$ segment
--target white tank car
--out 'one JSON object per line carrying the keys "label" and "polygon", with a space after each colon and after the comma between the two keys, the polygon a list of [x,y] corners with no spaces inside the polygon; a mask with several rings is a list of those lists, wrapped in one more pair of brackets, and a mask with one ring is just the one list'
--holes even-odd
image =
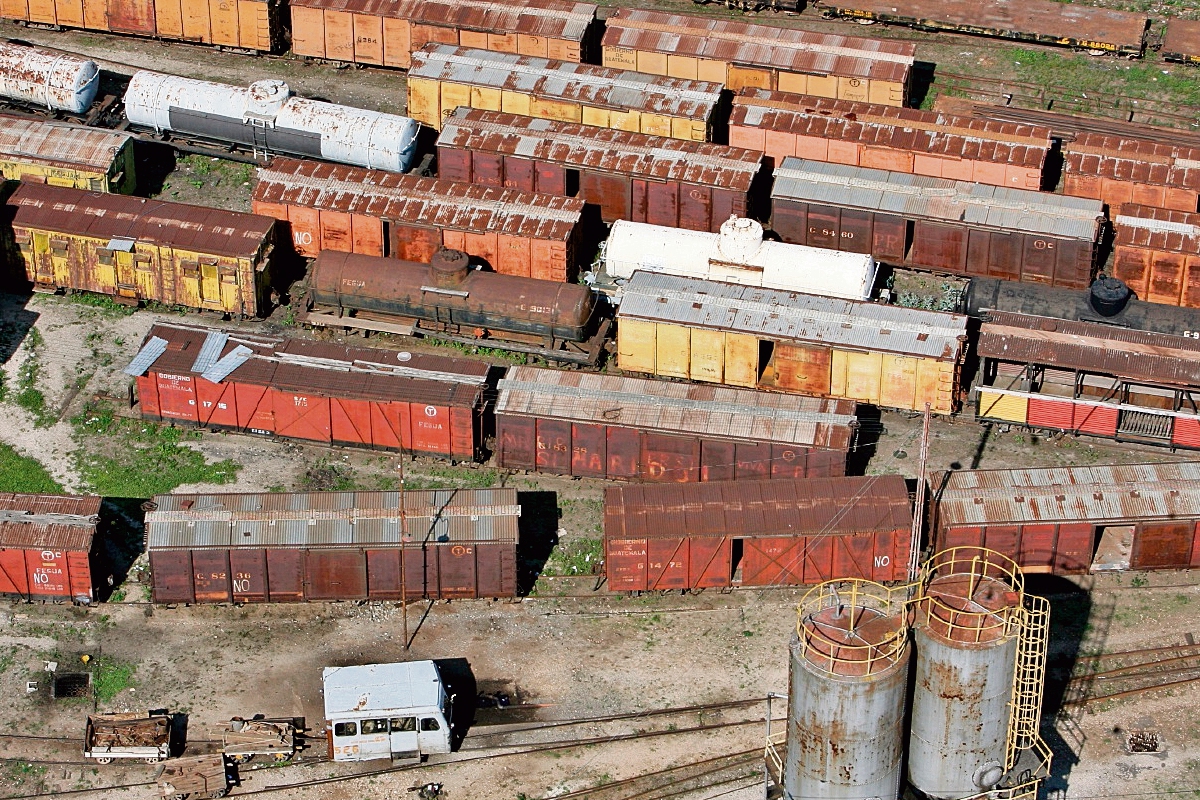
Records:
{"label": "white tank car", "polygon": [[83,114],[92,104],[98,91],[100,72],[95,61],[11,43],[3,42],[0,46],[0,95],[51,109]]}
{"label": "white tank car", "polygon": [[604,248],[603,267],[610,279],[627,279],[640,270],[847,299],[869,299],[876,279],[876,263],[869,254],[856,254],[763,240],[763,226],[750,219],[732,217],[721,226],[720,233],[687,230],[620,220],[613,224]]}
{"label": "white tank car", "polygon": [[403,172],[410,167],[416,151],[419,123],[407,117],[295,97],[285,82],[271,79],[258,81],[245,88],[140,70],[131,79],[125,97],[126,116],[131,123],[154,129],[237,143],[263,151],[313,157],[364,167]]}

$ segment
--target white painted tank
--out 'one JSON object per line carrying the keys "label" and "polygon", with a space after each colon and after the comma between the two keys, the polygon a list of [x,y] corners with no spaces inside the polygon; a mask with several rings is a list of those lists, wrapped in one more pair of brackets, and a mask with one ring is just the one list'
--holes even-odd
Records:
{"label": "white painted tank", "polygon": [[0,95],[53,109],[75,113],[83,113],[93,104],[99,86],[100,72],[94,61],[73,56],[0,41]]}
{"label": "white painted tank", "polygon": [[125,97],[126,115],[131,123],[149,128],[233,142],[263,151],[315,157],[364,167],[403,172],[410,167],[416,151],[419,123],[406,117],[291,96],[289,85],[279,80],[261,80],[245,88],[140,70],[132,77]]}
{"label": "white painted tank", "polygon": [[876,264],[870,254],[854,254],[764,240],[762,225],[752,220],[732,217],[722,225],[720,233],[687,230],[619,220],[613,224],[604,250],[604,270],[611,279],[629,279],[636,270],[648,271],[848,299],[869,299],[876,277]]}

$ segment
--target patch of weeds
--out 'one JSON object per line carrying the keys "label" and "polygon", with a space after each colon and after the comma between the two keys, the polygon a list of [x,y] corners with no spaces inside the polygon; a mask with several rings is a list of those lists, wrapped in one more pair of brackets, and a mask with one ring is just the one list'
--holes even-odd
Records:
{"label": "patch of weeds", "polygon": [[1014,48],[1004,53],[1012,62],[1015,76],[1018,80],[1046,87],[1049,92],[1065,92],[1074,97],[1091,97],[1098,103],[1104,102],[1104,96],[1116,95],[1133,98],[1158,99],[1191,106],[1200,105],[1200,83],[1185,69],[1164,70],[1160,64],[1131,64],[1120,59],[1101,59]]}
{"label": "patch of weeds", "polygon": [[1134,588],[1141,588],[1147,586],[1149,582],[1148,578],[1143,575],[1139,574],[1132,577],[1131,582],[1131,586]]}
{"label": "patch of weeds", "polygon": [[76,292],[65,297],[66,301],[78,305],[98,310],[106,316],[119,317],[130,316],[138,310],[136,305],[119,303],[110,296],[83,292]]}
{"label": "patch of weeds", "polygon": [[445,340],[434,337],[425,337],[424,341],[433,345],[459,351],[464,354],[475,355],[515,364],[535,363],[539,360],[528,354],[474,344]]}
{"label": "patch of weeds", "polygon": [[466,488],[489,488],[499,484],[499,473],[492,469],[480,469],[442,465],[433,465],[422,468],[420,474],[404,474],[404,488],[408,490],[428,490]]}
{"label": "patch of weeds", "polygon": [[127,663],[103,658],[97,660],[93,668],[93,690],[98,702],[105,703],[109,702],[121,692],[134,685],[133,676],[137,666]]}
{"label": "patch of weeds", "polygon": [[230,459],[211,463],[199,451],[181,444],[184,440],[201,438],[204,434],[172,426],[117,417],[112,406],[103,402],[88,403],[81,414],[72,419],[79,446],[73,455],[80,475],[89,490],[104,496],[146,498],[171,491],[182,484],[201,483],[226,484],[235,480],[242,466]]}
{"label": "patch of weeds", "polygon": [[21,455],[12,447],[5,443],[0,443],[0,492],[29,493],[63,493],[63,487],[53,479],[44,466],[34,459]]}
{"label": "patch of weeds", "polygon": [[597,538],[582,538],[566,543],[559,542],[543,567],[542,574],[550,576],[590,575],[602,563],[603,553],[603,541]]}
{"label": "patch of weeds", "polygon": [[16,647],[8,647],[2,652],[0,652],[0,675],[3,675],[8,669],[12,667],[15,662],[16,651]]}
{"label": "patch of weeds", "polygon": [[3,769],[4,782],[9,786],[15,787],[42,788],[43,780],[48,770],[47,765],[21,761],[13,761],[6,764]]}
{"label": "patch of weeds", "polygon": [[25,341],[28,352],[27,358],[19,368],[13,401],[32,415],[36,427],[47,427],[55,421],[55,416],[47,410],[45,395],[38,387],[41,376],[41,365],[39,361],[39,353],[45,343],[37,328],[30,328]]}
{"label": "patch of weeds", "polygon": [[357,478],[356,471],[348,464],[330,460],[324,457],[320,457],[306,471],[300,482],[303,491],[347,491],[354,490],[357,485]]}
{"label": "patch of weeds", "polygon": [[118,603],[122,602],[126,599],[127,593],[125,587],[117,587],[111,594],[109,600],[114,603]]}

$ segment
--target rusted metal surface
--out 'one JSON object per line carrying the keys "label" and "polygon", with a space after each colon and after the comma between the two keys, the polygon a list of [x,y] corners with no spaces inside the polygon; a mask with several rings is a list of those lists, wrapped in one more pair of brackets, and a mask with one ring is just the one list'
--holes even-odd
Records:
{"label": "rusted metal surface", "polygon": [[854,402],[789,397],[737,389],[701,386],[514,366],[500,383],[496,407],[496,456],[499,466],[592,477],[670,482],[839,476],[845,474],[846,456],[856,426]]}
{"label": "rusted metal surface", "polygon": [[223,797],[228,791],[230,782],[224,757],[219,754],[178,758],[161,767],[156,777],[160,796],[164,798],[176,798],[182,795],[193,795],[210,798]]}
{"label": "rusted metal surface", "polygon": [[169,757],[172,726],[170,715],[145,712],[90,714],[87,719],[84,741],[84,757],[97,759],[105,763],[114,759],[134,758],[155,761]]}
{"label": "rusted metal surface", "polygon": [[[599,209],[604,222],[624,219],[715,232],[730,215],[748,216],[758,200],[750,191],[762,168],[762,153],[739,148],[555,120],[537,119],[503,112],[461,108],[445,120],[438,143],[440,177],[463,182],[563,195],[570,193]],[[577,187],[566,176],[578,173]]]}
{"label": "rusted metal surface", "polygon": [[91,167],[102,173],[106,173],[122,150],[131,144],[133,137],[127,134],[48,120],[29,119],[0,114],[0,160],[12,158],[67,168],[81,166]]}
{"label": "rusted metal surface", "polygon": [[1100,199],[1111,207],[1130,202],[1195,212],[1200,191],[1200,148],[1190,148],[1138,138],[1084,132],[1071,141],[1063,143],[1063,191],[1067,194]]}
{"label": "rusted metal surface", "polygon": [[1131,56],[1140,56],[1144,47],[1144,38],[1149,22],[1146,15],[1047,0],[1026,0],[1020,3],[1012,3],[1005,0],[985,0],[979,3],[968,0],[912,0],[899,7],[885,0],[820,0],[817,5],[832,14],[911,25],[926,29],[943,30],[1097,50]]}
{"label": "rusted metal surface", "polygon": [[1117,210],[1114,218],[1115,242],[1116,246],[1138,247],[1161,252],[1171,252],[1190,255],[1200,255],[1200,214],[1134,204],[1123,204]]}
{"label": "rusted metal surface", "polygon": [[738,65],[761,66],[807,74],[839,76],[907,83],[916,48],[913,44],[780,28],[774,26],[639,9],[620,8],[606,19],[603,47],[659,52],[675,56],[698,58]]}
{"label": "rusted metal surface", "polygon": [[[79,114],[88,110],[94,100],[99,86],[99,70],[95,62],[60,51],[53,52],[7,41],[0,43],[0,95],[53,110]],[[8,16],[6,3],[4,16]]]}
{"label": "rusted metal surface", "polygon": [[156,338],[166,341],[165,352],[147,363],[138,362],[136,370],[140,413],[145,418],[310,441],[354,445],[468,460],[477,458],[482,447],[484,391],[490,366],[479,362],[422,354],[388,351],[301,340],[157,324],[148,331],[146,343]]}
{"label": "rusted metal surface", "polygon": [[1114,215],[1115,240],[1112,274],[1125,282],[1141,298],[1150,302],[1200,308],[1200,214],[1128,203],[1116,208]]}
{"label": "rusted metal surface", "polygon": [[989,312],[989,321],[982,325],[977,345],[978,356],[1019,364],[1045,365],[1058,369],[1084,370],[1131,380],[1186,387],[1200,386],[1200,339],[1140,331],[1095,323],[1061,320],[1004,312]]}
{"label": "rusted metal surface", "polygon": [[487,262],[496,272],[563,281],[573,277],[582,230],[580,224],[584,206],[583,200],[352,167],[289,159],[277,159],[268,167],[260,168],[252,199],[255,211],[290,221],[295,248],[301,255],[314,256],[323,249],[428,261],[437,246],[457,246]]}
{"label": "rusted metal surface", "polygon": [[586,338],[593,320],[596,299],[586,286],[467,270],[466,258],[461,253],[461,269],[439,266],[438,258],[449,259],[454,251],[438,251],[432,265],[328,251],[323,251],[310,267],[308,297],[312,307],[334,310],[340,316],[352,311],[377,313],[471,330],[476,328],[535,335],[577,342]]}
{"label": "rusted metal surface", "polygon": [[1200,519],[1200,462],[1007,470],[965,470],[949,473],[937,502],[938,525],[957,526],[1087,521],[1096,524],[1135,520]]}
{"label": "rusted metal surface", "polygon": [[1176,18],[1170,18],[1160,51],[1165,60],[1189,63],[1200,64],[1200,21]]}
{"label": "rusted metal surface", "polygon": [[164,495],[154,498],[158,508],[147,515],[147,545],[154,577],[153,598],[157,602],[283,602],[287,601],[515,596],[517,589],[516,559],[520,510],[514,488],[395,492],[326,492],[287,494]]}

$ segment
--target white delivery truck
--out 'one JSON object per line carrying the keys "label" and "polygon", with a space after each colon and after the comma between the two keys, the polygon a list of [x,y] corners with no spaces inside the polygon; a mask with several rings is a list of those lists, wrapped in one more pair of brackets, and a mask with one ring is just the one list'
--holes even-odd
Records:
{"label": "white delivery truck", "polygon": [[451,725],[453,696],[447,694],[436,664],[432,661],[410,662],[324,668],[323,675],[325,712],[331,755],[334,761],[362,761],[387,758],[398,760],[451,752]]}

